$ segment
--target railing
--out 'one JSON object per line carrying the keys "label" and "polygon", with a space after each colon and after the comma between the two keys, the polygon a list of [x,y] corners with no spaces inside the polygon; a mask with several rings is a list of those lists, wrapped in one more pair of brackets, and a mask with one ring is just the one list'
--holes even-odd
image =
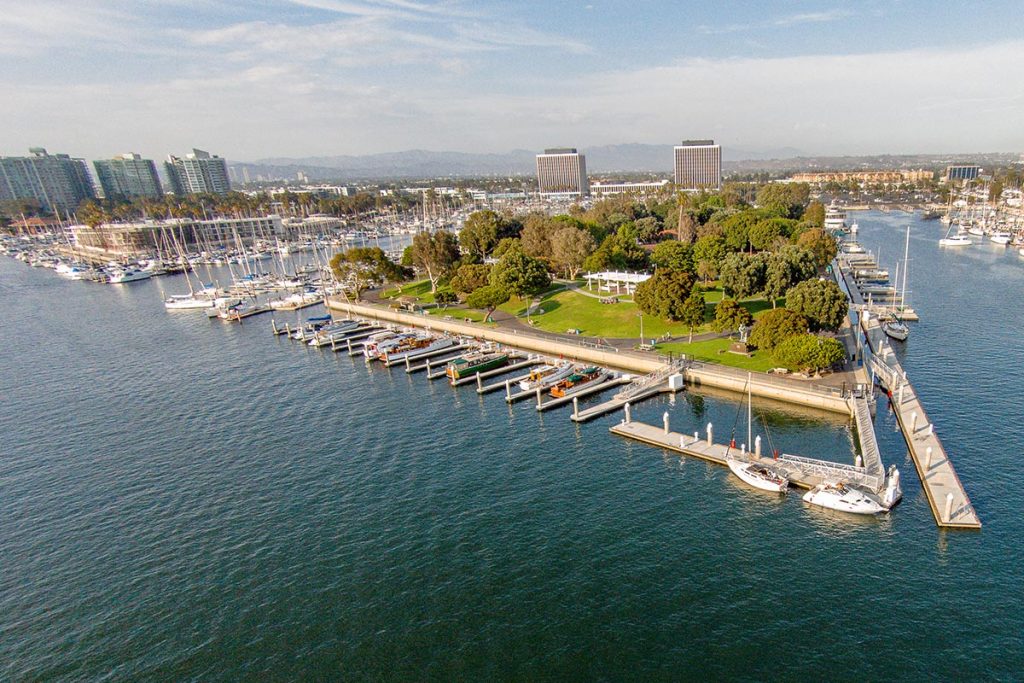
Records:
{"label": "railing", "polygon": [[628,400],[667,380],[671,375],[679,373],[685,369],[686,362],[681,359],[675,359],[667,365],[654,372],[636,379],[624,389],[614,395],[616,400]]}
{"label": "railing", "polygon": [[779,461],[793,465],[802,471],[816,475],[829,480],[841,480],[869,487],[873,491],[880,491],[884,482],[881,477],[867,473],[865,469],[850,465],[786,454],[779,455]]}

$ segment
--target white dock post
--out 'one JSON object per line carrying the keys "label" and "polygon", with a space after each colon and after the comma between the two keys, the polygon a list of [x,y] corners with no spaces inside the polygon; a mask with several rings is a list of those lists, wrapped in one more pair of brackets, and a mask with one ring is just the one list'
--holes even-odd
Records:
{"label": "white dock post", "polygon": [[406,355],[405,359],[405,363],[407,372],[411,369],[411,364],[410,357]]}
{"label": "white dock post", "polygon": [[931,462],[932,458],[933,448],[930,446],[926,448],[925,470],[929,470],[931,466]]}
{"label": "white dock post", "polygon": [[911,426],[910,428],[911,434],[914,434],[916,431],[918,416],[916,411],[913,411],[911,418]]}
{"label": "white dock post", "polygon": [[578,407],[578,397],[574,396],[573,399],[573,415],[574,419],[578,419],[579,414]]}
{"label": "white dock post", "polygon": [[713,445],[713,424],[709,422],[706,429],[707,433],[707,443],[709,446]]}
{"label": "white dock post", "polygon": [[741,443],[741,455],[744,456],[746,455],[746,445],[745,443]]}
{"label": "white dock post", "polygon": [[[276,322],[273,318],[271,319],[272,329],[275,335],[277,334],[278,330],[277,325],[276,327]],[[162,291],[161,294],[162,296]]]}
{"label": "white dock post", "polygon": [[694,439],[692,443],[696,443],[700,440],[699,437],[699,433],[700,432],[696,431],[694,433]]}
{"label": "white dock post", "polygon": [[286,322],[285,327],[286,335],[290,337],[291,333],[290,324]]}
{"label": "white dock post", "polygon": [[332,336],[331,341],[331,348],[332,352],[336,350],[336,340],[337,339]]}
{"label": "white dock post", "polygon": [[426,361],[426,372],[428,376],[428,378],[431,373],[431,362],[428,358]]}
{"label": "white dock post", "polygon": [[953,493],[947,493],[946,495],[945,516],[948,521],[952,518],[952,507],[954,499]]}
{"label": "white dock post", "polygon": [[669,414],[667,410],[663,414],[663,424],[664,434],[668,435],[670,431],[669,426]]}
{"label": "white dock post", "polygon": [[904,393],[904,384],[900,383],[898,389],[898,394],[897,403],[902,405],[903,401]]}
{"label": "white dock post", "polygon": [[540,409],[542,405],[542,398],[541,400],[542,391],[540,387],[539,386],[536,390],[536,396],[537,408]]}
{"label": "white dock post", "polygon": [[760,435],[755,437],[754,444],[756,458],[760,458],[762,453],[762,440]]}
{"label": "white dock post", "polygon": [[480,372],[477,372],[476,375],[478,390],[482,389],[482,380]]}
{"label": "white dock post", "polygon": [[928,428],[928,436],[932,436],[934,432],[934,423],[929,423]]}
{"label": "white dock post", "polygon": [[505,382],[506,394],[506,400],[510,399],[511,397],[511,387],[510,380],[506,380]]}
{"label": "white dock post", "polygon": [[624,405],[625,423],[630,425],[631,421],[631,414],[630,403],[626,402]]}
{"label": "white dock post", "polygon": [[347,339],[347,349],[349,354],[353,353],[352,352],[352,343],[351,339]]}
{"label": "white dock post", "polygon": [[863,466],[863,459],[861,454],[857,454],[855,458],[855,467],[860,468],[864,467]]}

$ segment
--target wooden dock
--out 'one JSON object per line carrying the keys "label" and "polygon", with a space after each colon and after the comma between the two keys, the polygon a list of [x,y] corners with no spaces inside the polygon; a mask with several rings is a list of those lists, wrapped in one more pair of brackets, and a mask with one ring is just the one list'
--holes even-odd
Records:
{"label": "wooden dock", "polygon": [[539,389],[535,395],[537,400],[536,411],[541,412],[556,408],[573,402],[578,399],[608,390],[621,385],[630,383],[632,379],[628,377],[612,377],[591,386],[587,386],[577,392],[565,397],[542,400],[543,395]]}
{"label": "wooden dock", "polygon": [[[477,389],[477,394],[485,394],[494,392],[503,389],[506,391],[506,400],[510,402],[509,398],[512,394],[511,387],[523,380],[529,379],[531,372],[514,377],[504,379],[504,380],[483,386]],[[533,392],[518,392],[527,395],[533,395]]]}
{"label": "wooden dock", "polygon": [[665,392],[671,391],[666,384],[648,388],[628,398],[614,397],[610,400],[575,413],[571,417],[572,420],[579,423],[585,422],[608,413],[623,409],[626,403],[634,405],[638,402]]}

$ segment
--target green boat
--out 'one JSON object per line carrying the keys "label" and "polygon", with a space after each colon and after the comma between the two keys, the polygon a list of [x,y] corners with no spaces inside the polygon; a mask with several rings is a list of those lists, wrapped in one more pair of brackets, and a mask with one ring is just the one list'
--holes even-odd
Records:
{"label": "green boat", "polygon": [[508,355],[503,353],[474,353],[452,360],[447,364],[446,373],[452,382],[465,378],[474,376],[477,372],[484,372],[504,366],[508,361]]}

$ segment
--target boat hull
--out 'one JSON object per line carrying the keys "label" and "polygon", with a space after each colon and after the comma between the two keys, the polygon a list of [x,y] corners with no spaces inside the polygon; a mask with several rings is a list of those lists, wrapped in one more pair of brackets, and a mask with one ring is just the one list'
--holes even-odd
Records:
{"label": "boat hull", "polygon": [[767,472],[767,468],[729,456],[727,463],[729,468],[740,480],[753,487],[761,490],[778,493],[783,493],[787,491],[789,484],[788,479],[779,475],[769,478],[769,476],[763,476],[756,470],[763,470]]}
{"label": "boat hull", "polygon": [[807,492],[803,497],[803,501],[813,505],[837,511],[860,515],[876,515],[887,511],[883,506],[855,489],[846,488],[842,493],[829,485],[819,484]]}

